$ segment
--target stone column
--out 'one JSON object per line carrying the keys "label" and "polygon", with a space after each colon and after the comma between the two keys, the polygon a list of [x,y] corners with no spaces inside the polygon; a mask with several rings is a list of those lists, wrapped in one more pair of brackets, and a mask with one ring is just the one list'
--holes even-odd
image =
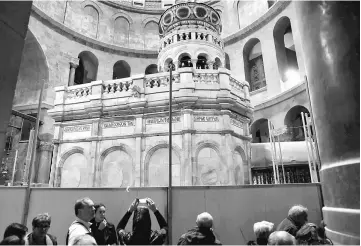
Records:
{"label": "stone column", "polygon": [[69,76],[68,85],[70,86],[74,85],[75,71],[78,66],[78,64],[73,63],[75,62],[70,62],[70,69]]}
{"label": "stone column", "polygon": [[191,59],[192,64],[194,69],[196,69],[196,64],[198,60],[199,59]]}
{"label": "stone column", "polygon": [[52,154],[54,147],[53,143],[51,142],[40,141],[40,143],[38,149],[38,154],[39,156],[38,161],[39,161],[37,173],[35,182],[38,183],[45,184],[49,184],[50,174]]}
{"label": "stone column", "polygon": [[[0,1],[0,9],[9,11],[1,11],[0,14],[0,64],[1,68],[0,81],[0,96],[1,100],[0,115],[0,160],[2,160],[4,148],[5,148],[6,136],[7,129],[10,118],[14,95],[20,66],[26,34],[28,29],[28,24],[32,5],[32,1]],[[11,10],[17,11],[17,14],[11,14]]]}
{"label": "stone column", "polygon": [[305,61],[305,65],[309,88],[311,108],[313,112],[316,136],[318,141],[321,163],[320,175],[324,202],[323,212],[327,235],[335,244],[360,245],[360,143],[360,55],[360,2],[325,1],[321,2],[311,1],[294,1],[297,17],[298,27],[300,31]]}
{"label": "stone column", "polygon": [[181,178],[181,185],[189,186],[192,185],[192,141],[193,123],[192,117],[193,115],[193,110],[189,109],[185,109],[184,111],[183,109],[183,126],[184,132],[182,136],[182,150],[183,148],[182,157],[183,161],[182,162],[180,178]]}
{"label": "stone column", "polygon": [[142,136],[143,126],[143,119],[141,115],[135,117],[135,153],[134,151],[135,155],[133,166],[134,164],[134,169],[135,173],[133,173],[134,177],[135,183],[131,185],[138,187],[144,186],[144,163],[142,162],[143,156],[143,140]]}
{"label": "stone column", "polygon": [[92,123],[92,128],[91,137],[92,139],[90,147],[90,154],[91,166],[89,174],[89,178],[88,187],[101,187],[101,170],[102,170],[99,156],[100,152],[100,145],[98,140],[97,139],[98,136],[101,135],[101,130],[100,130],[102,122],[98,120],[94,120]]}

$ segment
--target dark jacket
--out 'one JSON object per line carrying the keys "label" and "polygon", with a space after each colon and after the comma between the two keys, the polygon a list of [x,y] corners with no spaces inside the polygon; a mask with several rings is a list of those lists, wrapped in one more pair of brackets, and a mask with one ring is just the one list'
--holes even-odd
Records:
{"label": "dark jacket", "polygon": [[96,222],[93,218],[90,222],[92,223],[90,227],[91,229],[92,235],[95,239],[98,245],[107,245],[118,244],[117,236],[116,233],[115,226],[107,221],[107,225],[106,226],[103,230],[98,230],[100,222]]}
{"label": "dark jacket", "polygon": [[119,238],[120,244],[127,245],[162,245],[165,241],[167,234],[167,224],[165,220],[158,210],[154,214],[157,220],[161,230],[151,231],[151,220],[150,216],[149,209],[144,207],[138,207],[133,216],[133,228],[132,232],[126,232],[124,229],[132,213],[127,211],[119,223],[117,227]]}
{"label": "dark jacket", "polygon": [[[24,239],[25,241],[25,245],[57,245],[57,241],[56,237],[50,234],[46,234],[46,238],[43,240],[45,241],[40,244],[36,244],[33,237],[33,233],[29,233]],[[51,240],[51,242],[48,241]]]}
{"label": "dark jacket", "polygon": [[221,241],[217,240],[211,228],[205,228],[195,227],[186,233],[181,236],[177,244],[178,245],[221,245]]}
{"label": "dark jacket", "polygon": [[283,220],[277,227],[276,231],[285,231],[289,233],[294,236],[296,236],[297,231],[302,227],[300,225],[296,225],[298,224],[288,216],[288,217]]}

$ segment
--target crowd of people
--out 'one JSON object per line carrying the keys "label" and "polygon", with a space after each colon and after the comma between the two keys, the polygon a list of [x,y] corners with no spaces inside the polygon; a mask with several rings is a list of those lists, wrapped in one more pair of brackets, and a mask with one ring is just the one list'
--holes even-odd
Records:
{"label": "crowd of people", "polygon": [[[66,245],[162,245],[166,244],[168,231],[168,226],[166,221],[157,208],[153,200],[149,198],[143,199],[135,199],[116,227],[106,219],[106,207],[103,203],[96,204],[89,198],[83,198],[76,201],[74,208],[76,219],[70,225],[66,235]],[[308,223],[308,209],[300,205],[295,205],[289,210],[288,215],[275,229],[273,223],[265,221],[255,223],[253,229],[255,236],[255,240],[247,242],[247,245],[329,245],[333,243],[325,236],[324,223],[319,226],[312,223]],[[17,223],[13,223],[8,226],[4,233],[4,238],[0,243],[0,245],[57,245],[57,238],[48,233],[51,223],[51,218],[49,214],[45,213],[36,216],[32,222],[32,232],[28,233],[28,228],[24,225]],[[197,216],[195,227],[189,230],[179,238],[177,245],[221,245],[213,230],[213,218],[208,212],[203,212]],[[152,211],[158,222],[160,229],[153,231],[151,222],[150,211]],[[128,231],[124,230],[132,214],[133,218],[132,230]]]}

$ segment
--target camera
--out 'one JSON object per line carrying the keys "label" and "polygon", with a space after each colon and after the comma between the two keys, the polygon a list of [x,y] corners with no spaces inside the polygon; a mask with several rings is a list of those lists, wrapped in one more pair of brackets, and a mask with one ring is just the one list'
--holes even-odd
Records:
{"label": "camera", "polygon": [[141,206],[148,207],[148,203],[146,199],[144,198],[142,199],[138,199],[138,206]]}

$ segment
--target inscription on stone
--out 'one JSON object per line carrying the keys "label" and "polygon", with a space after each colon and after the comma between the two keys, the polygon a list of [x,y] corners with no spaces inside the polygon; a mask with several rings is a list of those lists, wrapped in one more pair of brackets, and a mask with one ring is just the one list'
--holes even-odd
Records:
{"label": "inscription on stone", "polygon": [[243,123],[235,119],[230,118],[232,119],[230,119],[231,125],[233,125],[239,128],[243,128]]}
{"label": "inscription on stone", "polygon": [[[156,118],[152,118],[146,119],[146,123],[147,125],[154,124],[164,124],[169,123],[169,117],[158,117]],[[172,117],[172,123],[180,122],[181,118],[180,116],[176,116]]]}
{"label": "inscription on stone", "polygon": [[91,127],[90,125],[78,125],[76,126],[70,126],[64,127],[64,132],[70,133],[68,132],[79,132],[90,131]]}
{"label": "inscription on stone", "polygon": [[194,122],[219,122],[219,120],[218,116],[194,116]]}
{"label": "inscription on stone", "polygon": [[102,124],[102,128],[112,128],[127,127],[131,127],[135,126],[135,122],[131,120],[127,120],[123,121],[119,121],[109,122],[105,122]]}

